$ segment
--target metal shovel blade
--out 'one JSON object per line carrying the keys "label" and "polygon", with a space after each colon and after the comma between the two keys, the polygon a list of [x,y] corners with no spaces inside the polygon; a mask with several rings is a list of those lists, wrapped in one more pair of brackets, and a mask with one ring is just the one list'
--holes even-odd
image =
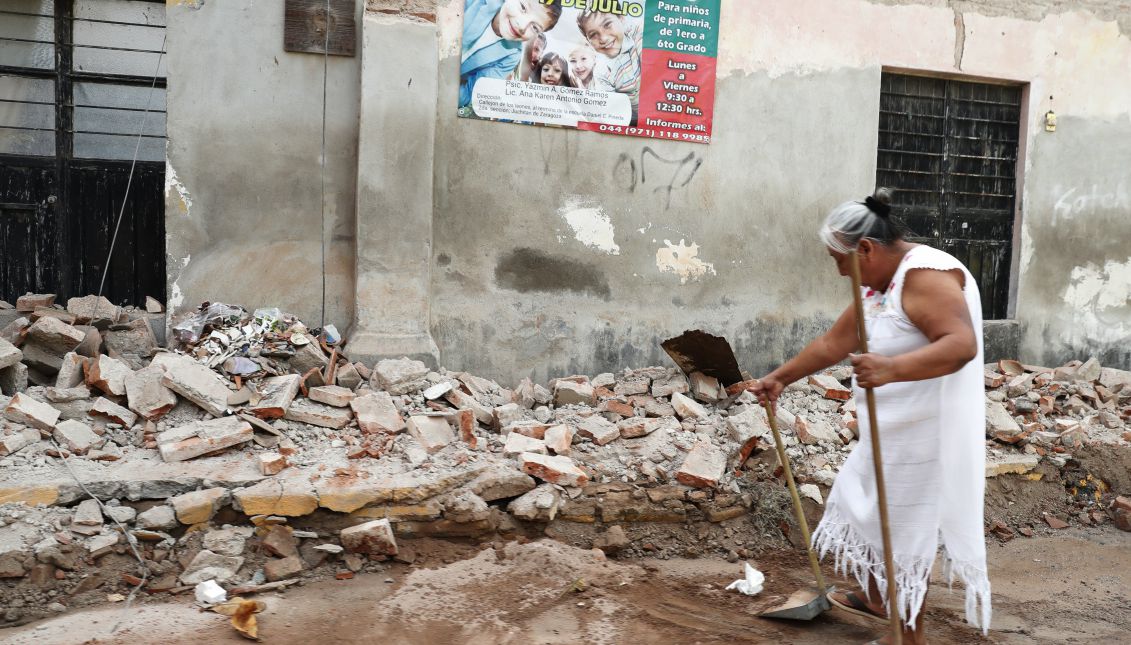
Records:
{"label": "metal shovel blade", "polygon": [[813,588],[803,588],[796,591],[782,604],[758,614],[761,617],[795,620],[811,620],[832,607],[827,598],[827,593],[822,593]]}

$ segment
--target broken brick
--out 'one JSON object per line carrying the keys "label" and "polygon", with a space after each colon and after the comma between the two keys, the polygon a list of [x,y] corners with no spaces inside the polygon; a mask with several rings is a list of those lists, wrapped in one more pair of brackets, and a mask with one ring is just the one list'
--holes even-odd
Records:
{"label": "broken brick", "polygon": [[157,435],[158,448],[163,460],[167,462],[183,461],[252,440],[254,434],[251,425],[239,416],[232,416],[212,420],[200,421],[163,432]]}
{"label": "broken brick", "polygon": [[261,474],[269,476],[277,474],[283,470],[289,465],[285,457],[278,453],[263,453],[258,456],[258,464]]}
{"label": "broken brick", "polygon": [[340,530],[340,543],[348,552],[372,555],[397,555],[397,547],[391,525],[387,518],[382,518]]}
{"label": "broken brick", "polygon": [[103,397],[99,397],[92,406],[89,412],[90,417],[103,417],[127,428],[133,426],[137,419],[137,415],[125,408],[116,404],[109,400]]}
{"label": "broken brick", "polygon": [[598,411],[613,413],[623,417],[631,417],[635,416],[635,408],[627,402],[617,399],[608,399],[601,404]]}
{"label": "broken brick", "polygon": [[12,434],[0,438],[0,457],[5,457],[14,454],[19,451],[28,446],[37,443],[40,439],[40,435],[39,431],[33,428],[25,428],[16,431]]}
{"label": "broken brick", "polygon": [[16,311],[23,313],[29,313],[40,307],[51,307],[54,303],[56,298],[56,294],[35,294],[29,293],[22,296],[18,297],[15,306]]}
{"label": "broken brick", "polygon": [[12,421],[50,433],[55,427],[61,413],[55,408],[30,397],[23,393],[17,393],[10,400],[4,411],[4,417]]}
{"label": "broken brick", "polygon": [[420,389],[424,384],[423,380],[429,370],[423,362],[404,357],[399,359],[387,359],[379,361],[372,371],[371,380],[372,384],[394,395],[406,394]]}
{"label": "broken brick", "polygon": [[269,582],[273,582],[286,579],[294,576],[302,572],[306,566],[300,556],[296,555],[290,557],[269,560],[263,564],[264,575]]}
{"label": "broken brick", "polygon": [[700,401],[707,403],[714,403],[725,397],[725,389],[721,387],[717,378],[703,374],[702,372],[695,372],[690,375],[690,381],[689,386],[691,395]]}
{"label": "broken brick", "polygon": [[573,430],[567,425],[561,424],[552,427],[547,430],[545,434],[544,440],[546,447],[556,454],[569,454],[573,437]]}
{"label": "broken brick", "polygon": [[726,454],[709,441],[701,438],[686,456],[676,475],[677,481],[686,485],[697,488],[716,487],[726,469]]}
{"label": "broken brick", "polygon": [[397,433],[406,428],[406,422],[400,414],[390,395],[386,392],[371,392],[354,399],[349,404],[357,419],[358,425],[362,432],[370,434],[383,433]]}
{"label": "broken brick", "polygon": [[293,403],[299,389],[302,377],[296,373],[263,379],[259,386],[259,390],[261,397],[257,403],[247,408],[255,416],[262,419],[274,419],[283,418]]}
{"label": "broken brick", "polygon": [[507,437],[504,445],[503,452],[506,455],[513,455],[527,452],[543,454],[547,454],[547,446],[543,440],[532,438],[521,434],[517,432],[511,432]]}
{"label": "broken brick", "polygon": [[479,402],[476,397],[461,390],[457,389],[452,389],[445,394],[444,398],[454,406],[459,409],[471,409],[480,423],[487,424],[491,424],[494,419],[493,410],[489,407]]}
{"label": "broken brick", "polygon": [[586,418],[580,421],[577,427],[578,434],[589,439],[594,443],[602,446],[607,444],[621,436],[620,430],[618,426],[599,416],[594,415]]}
{"label": "broken brick", "polygon": [[688,419],[703,420],[709,417],[709,414],[703,406],[683,394],[677,392],[672,394],[671,403],[677,415],[682,419]]}
{"label": "broken brick", "polygon": [[1069,527],[1069,524],[1059,518],[1049,514],[1045,514],[1044,519],[1050,528],[1055,529],[1064,529]]}
{"label": "broken brick", "polygon": [[53,432],[53,437],[57,443],[76,454],[86,454],[90,449],[100,446],[104,442],[103,438],[94,433],[90,427],[78,421],[72,420],[66,420],[59,423]]}
{"label": "broken brick", "polygon": [[162,383],[169,389],[205,410],[215,417],[223,417],[227,412],[227,402],[229,391],[222,380],[212,370],[188,357],[165,353],[159,353],[153,362],[159,364],[166,371]]}
{"label": "broken brick", "polygon": [[593,386],[587,383],[578,383],[574,381],[559,379],[554,385],[554,403],[555,407],[560,407],[577,404],[582,405],[593,405],[595,402],[595,395]]}
{"label": "broken brick", "polygon": [[120,397],[127,395],[126,386],[126,380],[134,371],[123,362],[106,355],[101,355],[96,359],[90,360],[85,364],[86,373],[85,380],[87,384],[109,395]]}
{"label": "broken brick", "polygon": [[209,521],[222,506],[230,501],[230,492],[224,488],[217,487],[181,494],[168,499],[173,508],[177,519],[182,524],[191,525]]}
{"label": "broken brick", "polygon": [[355,393],[348,389],[337,385],[326,385],[324,386],[316,387],[309,390],[308,397],[314,401],[335,407],[347,407],[356,396]]}
{"label": "broken brick", "polygon": [[0,370],[14,365],[18,363],[22,360],[22,351],[5,339],[0,338]]}
{"label": "broken brick", "polygon": [[588,477],[569,457],[561,456],[548,456],[535,453],[521,453],[520,458],[523,472],[548,482],[562,486],[584,486],[588,481]]}
{"label": "broken brick", "polygon": [[285,419],[322,427],[334,429],[342,429],[352,421],[352,414],[349,409],[337,408],[303,399],[298,399],[291,403],[284,416]]}
{"label": "broken brick", "polygon": [[852,394],[850,390],[841,385],[839,381],[831,375],[825,374],[813,374],[808,379],[808,383],[816,388],[817,392],[822,396],[828,399],[846,401],[852,398]]}
{"label": "broken brick", "polygon": [[415,415],[410,417],[407,423],[407,432],[420,443],[429,454],[436,453],[454,441],[454,434],[445,417],[441,416],[433,416]]}
{"label": "broken brick", "polygon": [[67,302],[67,311],[75,317],[78,324],[96,324],[103,326],[117,322],[121,313],[121,308],[115,305],[105,297],[94,295],[69,298]]}
{"label": "broken brick", "polygon": [[126,394],[129,408],[148,420],[158,419],[177,405],[177,396],[163,384],[164,370],[157,366],[150,365],[128,375],[125,380]]}

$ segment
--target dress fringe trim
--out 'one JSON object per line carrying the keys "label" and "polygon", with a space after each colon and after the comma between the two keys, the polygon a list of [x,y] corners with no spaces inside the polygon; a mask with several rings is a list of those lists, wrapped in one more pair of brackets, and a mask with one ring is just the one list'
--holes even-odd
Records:
{"label": "dress fringe trim", "polygon": [[[868,577],[876,579],[885,608],[888,607],[886,574],[883,551],[868,544],[854,527],[842,519],[834,509],[828,509],[813,536],[813,545],[822,559],[830,552],[834,554],[835,570],[840,575],[852,575],[863,589],[868,590]],[[987,635],[991,617],[991,590],[986,569],[971,563],[953,561],[944,550],[943,573],[951,586],[957,577],[965,586],[965,618],[968,623],[981,629]],[[913,629],[928,588],[928,583],[934,558],[894,555],[893,562],[895,567],[899,614],[905,625]]]}

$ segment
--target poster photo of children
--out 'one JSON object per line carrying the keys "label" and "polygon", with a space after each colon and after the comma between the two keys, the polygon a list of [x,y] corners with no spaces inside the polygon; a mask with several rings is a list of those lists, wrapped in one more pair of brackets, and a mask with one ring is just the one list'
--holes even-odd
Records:
{"label": "poster photo of children", "polygon": [[644,22],[644,1],[600,0],[466,0],[461,47],[459,116],[525,123],[577,127],[580,122],[633,127],[637,121],[640,99]]}

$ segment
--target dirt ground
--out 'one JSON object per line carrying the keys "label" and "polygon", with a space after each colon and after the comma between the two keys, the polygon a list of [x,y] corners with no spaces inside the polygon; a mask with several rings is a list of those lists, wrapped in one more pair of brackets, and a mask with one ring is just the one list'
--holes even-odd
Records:
{"label": "dirt ground", "polygon": [[[533,542],[475,546],[428,540],[414,541],[422,561],[411,567],[395,563],[382,572],[343,581],[322,581],[259,597],[268,607],[259,617],[262,641],[281,644],[382,642],[415,644],[456,643],[486,644],[645,643],[863,643],[881,634],[882,626],[834,610],[807,624],[760,619],[754,614],[806,582],[806,565],[802,554],[777,550],[750,562],[767,574],[766,590],[753,599],[723,588],[741,574],[741,565],[716,558],[608,560],[601,554],[545,539]],[[1109,527],[1075,528],[1049,535],[990,544],[989,558],[994,594],[994,620],[987,638],[962,623],[962,592],[949,592],[945,584],[933,583],[927,619],[928,634],[932,643],[1046,643],[1125,642],[1131,623],[1131,535]],[[106,605],[0,632],[0,642],[16,644],[242,642],[223,616],[198,609],[187,595],[164,602],[149,601],[126,609],[122,604]]]}

